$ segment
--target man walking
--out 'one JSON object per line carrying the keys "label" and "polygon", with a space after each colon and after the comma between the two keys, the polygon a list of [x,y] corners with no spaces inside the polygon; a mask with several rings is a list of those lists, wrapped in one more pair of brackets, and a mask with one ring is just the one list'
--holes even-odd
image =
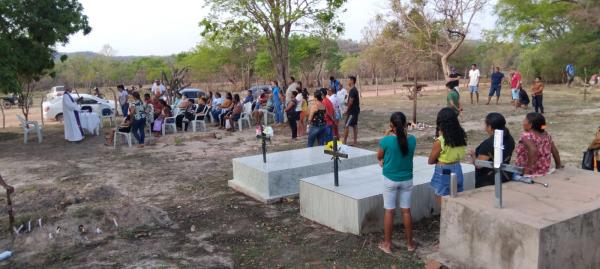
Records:
{"label": "man walking", "polygon": [[491,76],[491,86],[489,92],[488,101],[485,105],[489,105],[494,94],[496,95],[496,103],[498,106],[501,92],[501,85],[504,78],[504,74],[500,72],[500,68],[499,67],[495,67],[495,69]]}
{"label": "man walking", "polygon": [[355,85],[356,83],[356,77],[352,76],[349,79],[348,85],[350,89],[348,97],[347,109],[344,114],[347,118],[346,119],[343,143],[346,144],[349,133],[349,128],[352,127],[353,131],[353,141],[352,146],[356,146],[358,144],[357,140],[358,128],[358,119],[360,111],[360,101],[359,94],[358,90]]}
{"label": "man walking", "polygon": [[515,107],[515,112],[520,103],[520,97],[521,79],[522,81],[521,75],[518,70],[514,69],[512,73],[511,82],[511,89],[513,104]]}
{"label": "man walking", "polygon": [[477,104],[479,103],[479,95],[478,88],[480,77],[480,72],[477,68],[477,64],[472,64],[471,69],[469,72],[469,87],[471,100],[471,104],[473,104],[473,94],[477,95],[476,96]]}

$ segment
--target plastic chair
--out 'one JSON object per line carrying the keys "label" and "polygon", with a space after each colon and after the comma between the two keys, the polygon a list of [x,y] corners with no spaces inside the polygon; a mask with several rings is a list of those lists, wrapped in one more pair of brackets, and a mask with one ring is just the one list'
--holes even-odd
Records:
{"label": "plastic chair", "polygon": [[[206,131],[206,120],[209,109],[209,107],[207,106],[205,106],[204,110],[201,112],[199,116],[197,114],[193,121],[191,121],[192,128],[192,132],[196,132],[197,130],[197,125],[199,125],[199,130],[204,131]],[[199,117],[203,117],[203,119],[201,120],[197,118]]]}
{"label": "plastic chair", "polygon": [[128,147],[132,147],[132,135],[131,131],[129,132],[122,132],[118,131],[118,127],[114,134],[113,141],[113,148],[116,148],[117,140],[118,135],[124,136],[128,145]]}
{"label": "plastic chair", "polygon": [[167,133],[166,132],[167,127],[172,127],[174,133],[177,133],[176,120],[176,118],[174,117],[167,117],[166,119],[165,117],[162,127],[162,134],[163,136]]}
{"label": "plastic chair", "polygon": [[37,122],[38,121],[26,121],[25,118],[20,115],[16,115],[17,119],[19,120],[24,132],[24,144],[27,144],[28,140],[28,136],[29,132],[36,132],[38,140],[38,143],[42,143],[43,139],[43,135],[42,128]]}
{"label": "plastic chair", "polygon": [[245,104],[244,105],[243,112],[242,112],[238,121],[239,130],[242,131],[243,129],[243,122],[247,122],[249,128],[251,127],[251,123],[252,107],[252,103],[247,103]]}
{"label": "plastic chair", "polygon": [[263,113],[264,125],[267,126],[268,124],[268,118],[271,117],[272,117],[274,123],[275,121],[275,113],[269,111],[265,109],[259,109],[260,112]]}
{"label": "plastic chair", "polygon": [[103,127],[103,123],[105,119],[109,119],[110,126],[113,126],[114,122],[114,115],[111,109],[109,108],[104,108],[101,112],[101,122],[100,127]]}

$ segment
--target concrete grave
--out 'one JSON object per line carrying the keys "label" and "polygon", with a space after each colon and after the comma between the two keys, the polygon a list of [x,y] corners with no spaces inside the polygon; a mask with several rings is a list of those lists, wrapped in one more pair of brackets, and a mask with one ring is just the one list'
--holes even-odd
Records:
{"label": "concrete grave", "polygon": [[[302,179],[300,183],[300,212],[302,216],[339,231],[358,235],[377,230],[381,230],[383,226],[383,200],[382,196],[383,182],[382,169],[378,164],[340,172],[340,187],[335,187],[333,183],[333,174],[328,174]],[[411,212],[414,222],[440,211],[436,203],[434,193],[429,184],[434,171],[434,165],[427,165],[427,157],[414,157],[414,170]],[[475,184],[474,166],[470,165],[463,165],[464,183],[464,190],[473,189]],[[397,213],[395,222],[402,223],[401,215]]]}
{"label": "concrete grave", "polygon": [[[272,153],[267,154],[267,163],[263,163],[262,155],[251,156],[247,157],[233,159],[233,179],[227,183],[230,187],[251,197],[265,203],[275,202],[285,197],[297,196],[299,192],[299,179],[333,172],[333,162],[330,155],[324,155],[324,147],[313,147],[295,150]],[[361,149],[348,146],[346,152],[350,158],[342,160],[339,164],[339,169],[342,170],[360,167],[377,163],[376,152]]]}
{"label": "concrete grave", "polygon": [[453,268],[489,268],[493,269],[530,268],[558,269],[567,268],[600,268],[600,178],[592,172],[571,168],[558,170],[553,174],[535,180],[550,184],[549,189],[539,185],[529,185],[517,182],[511,182],[503,185],[503,195],[504,209],[495,208],[494,187],[490,186],[461,194],[454,198],[448,197],[444,198],[441,220],[440,252],[433,257]]}

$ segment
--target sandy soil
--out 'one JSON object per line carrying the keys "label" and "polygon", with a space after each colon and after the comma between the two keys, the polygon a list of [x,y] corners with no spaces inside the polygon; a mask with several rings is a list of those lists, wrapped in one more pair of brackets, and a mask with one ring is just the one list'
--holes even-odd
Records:
{"label": "sandy soil", "polygon": [[[439,218],[423,220],[415,226],[415,236],[421,247],[417,254],[410,255],[402,251],[390,256],[382,254],[376,247],[382,233],[357,236],[339,233],[300,217],[297,199],[288,199],[273,205],[263,205],[228,188],[226,182],[232,177],[231,158],[259,154],[260,150],[252,129],[232,134],[213,129],[206,133],[168,135],[155,141],[155,145],[141,149],[121,147],[114,149],[103,146],[103,137],[89,137],[79,145],[63,141],[62,125],[53,123],[45,125],[45,143],[22,144],[22,132],[15,126],[0,130],[0,172],[7,182],[17,188],[13,198],[17,226],[32,221],[32,231],[12,237],[7,231],[6,208],[0,207],[0,226],[4,231],[0,236],[0,250],[11,249],[15,255],[0,265],[7,268],[310,268],[391,268],[421,268],[438,235]],[[600,92],[594,92],[586,104],[578,90],[551,86],[545,96],[549,129],[568,165],[576,166],[581,157],[581,152],[591,140],[598,125]],[[361,115],[360,146],[373,151],[392,111],[403,111],[411,118],[412,102],[402,95],[363,98],[363,111]],[[470,148],[474,148],[484,137],[482,120],[487,112],[500,111],[508,117],[512,134],[518,134],[524,111],[515,112],[507,103],[509,93],[505,90],[501,105],[465,105],[463,124],[468,131]],[[435,113],[445,104],[444,91],[426,91],[419,100],[419,120],[433,125]],[[305,140],[290,141],[288,128],[280,127],[275,129],[277,136],[269,148],[271,152],[303,147]],[[419,137],[418,154],[427,154],[430,149],[434,128],[414,132]],[[397,247],[403,247],[403,236],[399,226],[394,241]],[[42,227],[36,224],[41,217]],[[78,231],[81,224],[85,232]],[[0,205],[6,204],[2,197]]]}

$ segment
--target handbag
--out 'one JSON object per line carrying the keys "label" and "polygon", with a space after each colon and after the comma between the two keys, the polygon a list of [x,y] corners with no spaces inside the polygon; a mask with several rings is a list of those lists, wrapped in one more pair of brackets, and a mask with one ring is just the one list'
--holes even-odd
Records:
{"label": "handbag", "polygon": [[594,150],[588,150],[584,152],[582,162],[582,169],[587,170],[594,170]]}
{"label": "handbag", "polygon": [[227,129],[231,129],[231,124],[229,120],[226,120],[225,123],[225,128]]}

